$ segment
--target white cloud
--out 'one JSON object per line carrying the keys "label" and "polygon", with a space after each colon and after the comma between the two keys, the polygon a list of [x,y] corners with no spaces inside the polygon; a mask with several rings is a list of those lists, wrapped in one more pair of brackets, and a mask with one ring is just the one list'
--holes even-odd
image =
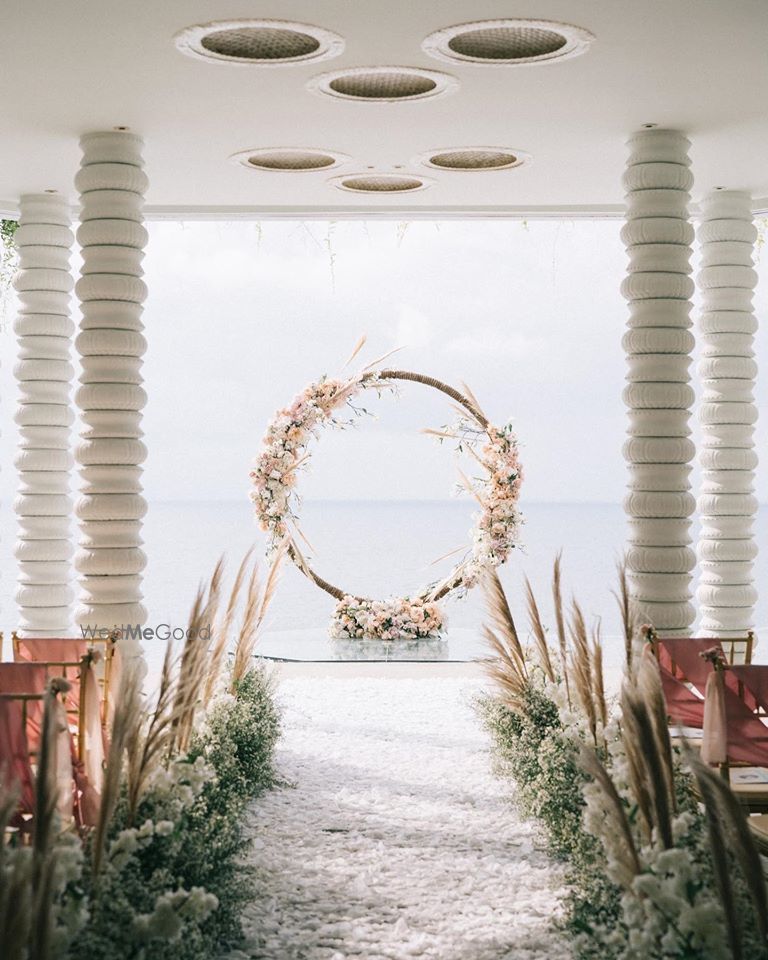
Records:
{"label": "white cloud", "polygon": [[544,338],[528,336],[518,333],[502,334],[485,329],[473,333],[454,337],[445,344],[445,351],[466,356],[488,356],[503,357],[510,361],[526,359],[537,356],[541,357],[548,348],[547,342]]}
{"label": "white cloud", "polygon": [[433,325],[431,321],[422,311],[410,304],[401,304],[399,308],[399,318],[397,323],[395,340],[396,346],[411,349],[425,349],[431,345],[433,338]]}
{"label": "white cloud", "polygon": [[[400,240],[395,222],[311,224],[272,221],[264,223],[152,223],[145,267],[149,293],[145,314],[148,349],[143,370],[149,399],[143,420],[149,456],[145,474],[147,497],[232,500],[246,496],[248,464],[257,451],[267,419],[309,381],[326,372],[335,373],[363,331],[369,336],[363,362],[405,343],[397,363],[455,384],[468,382],[491,417],[499,421],[512,414],[524,443],[527,499],[620,501],[627,480],[621,450],[626,421],[621,396],[625,368],[621,343],[627,311],[618,290],[627,265],[616,222],[531,222],[525,231],[519,223],[499,221],[412,223]],[[450,421],[451,412],[442,398],[414,385],[381,405],[381,425],[366,423],[350,438],[325,437],[318,445],[317,470],[306,490],[314,497],[354,496],[445,496],[453,483],[450,462],[438,459],[418,429]],[[0,484],[4,504],[13,499],[17,480],[12,464],[15,443],[13,358],[18,350],[10,323],[2,336],[0,427],[4,452]],[[760,327],[755,350],[762,369],[768,350],[768,328]],[[756,311],[765,316],[768,290],[764,284],[756,291]],[[757,446],[768,444],[768,417],[758,421]],[[768,493],[768,473],[759,473],[761,499]]]}

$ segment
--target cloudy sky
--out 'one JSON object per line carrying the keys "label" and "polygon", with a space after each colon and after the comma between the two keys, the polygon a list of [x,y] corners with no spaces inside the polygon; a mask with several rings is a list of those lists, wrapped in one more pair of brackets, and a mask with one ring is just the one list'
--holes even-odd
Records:
{"label": "cloudy sky", "polygon": [[[145,473],[147,498],[233,500],[247,496],[247,473],[268,419],[312,378],[337,372],[362,334],[368,337],[365,362],[400,346],[396,364],[452,382],[468,382],[493,421],[513,417],[523,444],[527,500],[619,502],[623,496],[624,468],[621,452],[625,426],[622,402],[625,305],[617,291],[626,266],[616,221],[540,222],[478,221],[404,224],[373,222],[307,223],[296,222],[152,223],[145,267],[150,293],[145,316],[149,346],[144,369],[149,400],[144,417],[149,455]],[[301,488],[308,498],[440,499],[451,495],[456,476],[450,453],[419,432],[453,418],[446,402],[419,386],[408,386],[395,398],[371,404],[377,414],[352,432],[324,434]],[[7,325],[3,332],[2,427],[5,451],[12,451],[14,337]],[[12,457],[3,455],[2,499],[13,495]],[[768,359],[768,336],[760,333],[757,359]],[[759,315],[766,316],[767,283],[757,297]],[[760,485],[761,500],[768,499],[768,468]],[[764,450],[768,423],[760,423],[759,446]]]}

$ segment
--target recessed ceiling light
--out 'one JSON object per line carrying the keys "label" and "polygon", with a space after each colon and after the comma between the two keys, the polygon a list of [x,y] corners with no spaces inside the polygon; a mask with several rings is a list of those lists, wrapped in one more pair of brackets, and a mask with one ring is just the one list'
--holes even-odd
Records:
{"label": "recessed ceiling light", "polygon": [[269,66],[292,64],[328,59],[338,55],[344,50],[344,41],[342,37],[328,30],[307,24],[267,19],[244,19],[240,20],[218,21],[188,27],[176,34],[174,41],[180,51],[193,57],[222,62]]}
{"label": "recessed ceiling light", "polygon": [[333,178],[329,181],[339,189],[354,193],[389,195],[405,193],[411,193],[428,188],[434,181],[424,177],[414,175],[382,173],[364,173],[366,174],[346,175]]}
{"label": "recessed ceiling light", "polygon": [[349,160],[348,156],[337,152],[310,148],[279,147],[281,148],[257,148],[236,153],[229,158],[233,161],[251,170],[271,172],[315,172],[334,168]]}
{"label": "recessed ceiling light", "polygon": [[421,155],[415,160],[430,167],[442,170],[471,172],[482,171],[506,170],[521,166],[531,161],[530,155],[522,151],[496,147],[464,147],[431,151]]}
{"label": "recessed ceiling light", "polygon": [[445,73],[418,68],[390,66],[375,66],[354,68],[326,73],[313,78],[307,85],[310,91],[343,99],[367,102],[397,102],[419,100],[442,95],[458,88],[458,80]]}
{"label": "recessed ceiling light", "polygon": [[547,20],[502,19],[465,23],[445,28],[432,33],[424,40],[422,47],[426,53],[441,60],[489,65],[522,65],[543,63],[573,57],[585,52],[595,37],[588,31],[573,25]]}

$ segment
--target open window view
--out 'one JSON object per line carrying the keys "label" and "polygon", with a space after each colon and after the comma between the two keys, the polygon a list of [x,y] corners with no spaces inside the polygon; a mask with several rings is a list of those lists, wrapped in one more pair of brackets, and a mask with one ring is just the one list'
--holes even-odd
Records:
{"label": "open window view", "polygon": [[[143,368],[149,397],[144,416],[145,443],[156,452],[145,468],[147,558],[145,604],[163,622],[183,620],[203,564],[212,566],[226,541],[234,553],[280,545],[260,528],[275,498],[253,504],[247,495],[260,489],[248,475],[260,453],[267,426],[303,390],[323,377],[347,379],[365,370],[405,369],[473,394],[494,425],[513,425],[526,475],[520,487],[520,522],[507,531],[519,559],[504,566],[520,608],[522,577],[546,578],[554,554],[561,548],[590,615],[604,610],[617,665],[621,656],[619,615],[608,591],[623,547],[623,411],[610,399],[622,390],[621,343],[614,330],[621,297],[602,265],[611,261],[620,272],[624,259],[615,221],[479,222],[266,222],[258,224],[153,224],[144,274],[153,287],[159,340]],[[431,386],[403,379],[357,391],[334,415],[343,430],[323,425],[306,445],[307,460],[291,477],[288,527],[302,556],[324,579],[357,597],[418,596],[472,558],[478,504],[461,479],[479,476],[473,448],[458,454],[459,439],[447,436],[458,418],[456,400]],[[260,646],[262,653],[285,659],[471,659],[483,654],[481,591],[457,585],[440,605],[445,629],[414,644],[408,635],[362,644],[328,634],[337,599],[312,584],[296,563],[286,563]],[[183,314],[188,348],[182,370],[178,368],[179,328],[161,318]],[[514,328],[505,333],[503,319],[513,303],[522,304]],[[227,288],[226,323],[220,319],[219,290]],[[195,423],[193,438],[179,428],[179,418]],[[575,295],[576,278],[589,270],[590,280]],[[587,251],[598,248],[602,257],[591,266]],[[168,538],[179,545],[178,553],[162,549]]]}
{"label": "open window view", "polygon": [[8,76],[0,99],[4,152],[0,173],[0,435],[0,956],[14,960],[546,960],[768,960],[768,550],[768,475],[759,461],[768,433],[762,416],[768,220],[766,10],[757,0],[721,4],[555,0],[533,9],[487,3],[358,4],[259,3],[248,15],[220,0],[195,9],[179,0],[139,7],[35,0],[8,10],[0,42]]}

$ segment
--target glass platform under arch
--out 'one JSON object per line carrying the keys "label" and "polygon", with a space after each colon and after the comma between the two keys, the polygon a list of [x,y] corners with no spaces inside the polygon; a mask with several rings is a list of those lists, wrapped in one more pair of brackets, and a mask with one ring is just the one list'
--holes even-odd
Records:
{"label": "glass platform under arch", "polygon": [[488,652],[479,631],[466,628],[449,629],[442,639],[400,640],[331,639],[326,628],[267,631],[259,641],[255,652],[257,656],[270,660],[296,662],[361,661],[390,662],[466,662],[487,656]]}

